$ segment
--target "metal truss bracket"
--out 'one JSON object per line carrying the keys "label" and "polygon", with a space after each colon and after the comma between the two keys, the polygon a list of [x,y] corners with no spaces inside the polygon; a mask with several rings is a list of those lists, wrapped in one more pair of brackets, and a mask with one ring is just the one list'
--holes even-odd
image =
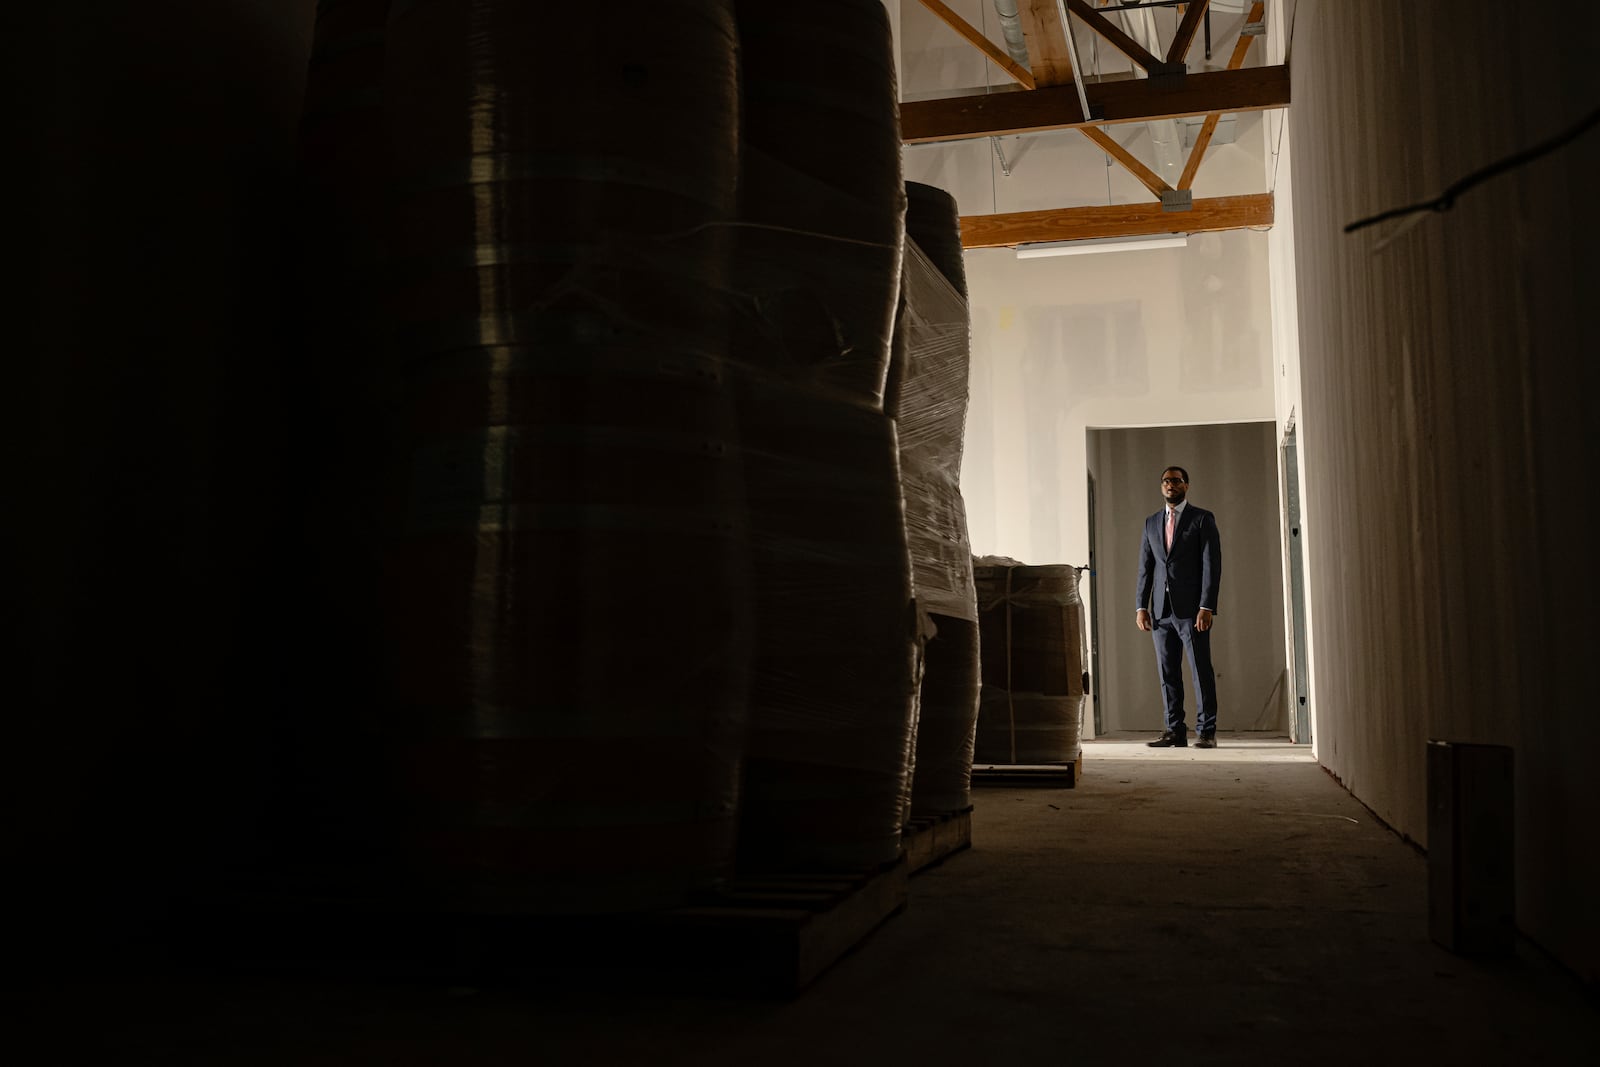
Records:
{"label": "metal truss bracket", "polygon": [[1174,190],[1164,190],[1159,194],[1163,212],[1179,212],[1193,210],[1193,199],[1192,190],[1186,189]]}
{"label": "metal truss bracket", "polygon": [[1182,63],[1158,63],[1153,65],[1148,69],[1147,73],[1152,86],[1162,88],[1175,88],[1181,85],[1187,73],[1186,65]]}

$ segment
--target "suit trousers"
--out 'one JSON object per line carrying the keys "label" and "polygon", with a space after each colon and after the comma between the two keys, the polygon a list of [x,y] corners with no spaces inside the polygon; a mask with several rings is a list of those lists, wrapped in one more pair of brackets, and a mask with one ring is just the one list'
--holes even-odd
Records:
{"label": "suit trousers", "polygon": [[1163,615],[1155,621],[1152,629],[1165,712],[1165,729],[1176,735],[1185,735],[1187,731],[1181,656],[1187,654],[1197,691],[1196,732],[1204,737],[1215,733],[1217,718],[1217,704],[1215,678],[1211,659],[1210,632],[1197,630],[1193,617],[1178,617],[1172,614],[1168,604],[1163,604]]}

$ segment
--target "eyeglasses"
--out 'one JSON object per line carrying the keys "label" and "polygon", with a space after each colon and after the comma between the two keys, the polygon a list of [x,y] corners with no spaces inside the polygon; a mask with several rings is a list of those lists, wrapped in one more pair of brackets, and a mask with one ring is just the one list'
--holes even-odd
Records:
{"label": "eyeglasses", "polygon": [[1185,484],[1183,478],[1169,477],[1165,477],[1160,480],[1161,485],[1178,485]]}

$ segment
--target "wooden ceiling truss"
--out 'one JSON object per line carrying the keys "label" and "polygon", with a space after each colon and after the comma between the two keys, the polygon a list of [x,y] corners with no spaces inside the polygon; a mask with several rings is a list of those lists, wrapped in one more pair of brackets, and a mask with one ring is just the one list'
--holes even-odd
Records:
{"label": "wooden ceiling truss", "polygon": [[[1174,216],[1159,203],[1104,205],[961,217],[962,244],[966,248],[1008,247],[1020,244],[1127,236],[1164,235],[1174,231]],[[1182,218],[1182,229],[1189,233],[1267,227],[1273,223],[1274,203],[1270,192],[1194,200]]]}
{"label": "wooden ceiling truss", "polygon": [[[1289,102],[1289,72],[1283,65],[1244,69],[1243,64],[1265,10],[1262,0],[1253,3],[1225,70],[1187,74],[1184,62],[1209,7],[1209,0],[1187,3],[1165,57],[1156,56],[1086,0],[1020,0],[1017,8],[1030,60],[1026,70],[939,0],[921,0],[922,4],[981,50],[1026,90],[902,103],[902,138],[907,144],[1077,128],[1159,200],[1190,189],[1222,114],[1286,107]],[[1178,225],[1191,232],[1271,224],[1271,194],[1193,201],[1181,222],[1172,218],[1173,202],[962,217],[963,245],[977,247],[1170,232]],[[1127,151],[1105,128],[1116,124],[1205,115],[1176,189]],[[1147,73],[1147,78],[1085,82],[1074,64],[1069,28],[1061,19],[1067,11]]]}

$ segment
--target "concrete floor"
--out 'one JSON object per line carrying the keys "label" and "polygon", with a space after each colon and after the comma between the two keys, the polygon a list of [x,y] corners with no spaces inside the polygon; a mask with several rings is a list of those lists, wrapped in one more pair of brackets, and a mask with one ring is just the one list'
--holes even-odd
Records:
{"label": "concrete floor", "polygon": [[982,787],[975,794],[974,847],[913,878],[909,906],[794,1001],[571,989],[445,988],[323,981],[219,980],[138,972],[39,990],[71,1013],[52,1043],[66,1062],[120,1064],[605,1064],[1060,1064],[1094,1058],[1129,1063],[1407,1063],[1504,1064],[1591,1062],[1575,1051],[1592,1043],[1600,1017],[1591,994],[1526,945],[1516,960],[1490,965],[1468,962],[1426,940],[1425,860],[1370,815],[1301,750],[1280,739],[1223,734],[1217,751],[1150,751],[1130,735],[1088,743],[1082,782],[1076,790]]}

